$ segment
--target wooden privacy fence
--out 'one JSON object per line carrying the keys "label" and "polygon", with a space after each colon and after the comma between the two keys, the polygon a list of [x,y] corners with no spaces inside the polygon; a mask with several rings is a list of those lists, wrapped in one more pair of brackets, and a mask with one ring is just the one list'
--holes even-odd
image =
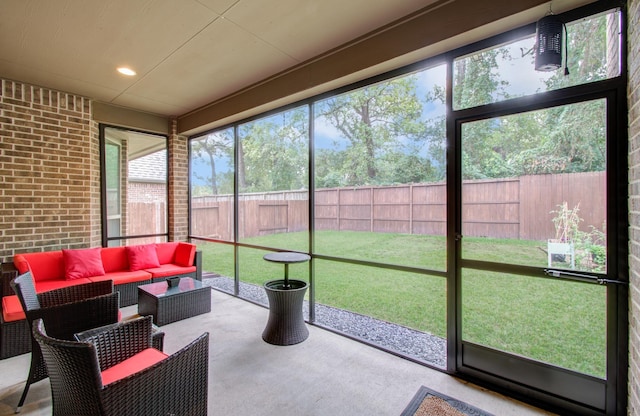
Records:
{"label": "wooden privacy fence", "polygon": [[[583,220],[580,225],[582,231],[591,231],[591,226],[602,230],[605,222],[605,172],[591,172],[585,173],[522,176],[514,178],[464,181],[462,185],[462,204],[463,234],[467,236],[543,240],[556,236],[552,220],[559,205],[566,201],[569,209],[579,206],[579,215]],[[319,189],[315,191],[315,229],[320,230],[340,230],[434,235],[446,235],[446,186],[443,182],[389,186]],[[308,228],[308,192],[304,190],[248,194],[239,196],[239,238],[282,232],[304,231]],[[225,239],[233,239],[233,197],[228,195],[193,198],[191,209],[192,235]]]}
{"label": "wooden privacy fence", "polygon": [[[166,203],[163,201],[152,201],[150,202],[129,202],[127,205],[127,228],[126,233],[129,235],[138,235],[161,234],[167,232],[166,226],[167,222],[166,217],[167,212]],[[135,241],[140,244],[150,242],[155,242],[156,238],[150,237],[147,239],[139,239]]]}

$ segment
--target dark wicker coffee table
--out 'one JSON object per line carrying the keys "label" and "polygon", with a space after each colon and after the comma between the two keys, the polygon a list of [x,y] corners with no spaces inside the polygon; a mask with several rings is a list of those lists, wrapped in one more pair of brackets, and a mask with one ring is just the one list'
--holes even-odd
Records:
{"label": "dark wicker coffee table", "polygon": [[178,286],[170,287],[167,282],[159,282],[138,286],[138,313],[141,315],[152,315],[154,323],[159,326],[174,322],[211,311],[211,287],[202,285],[201,281],[186,277],[180,279]]}

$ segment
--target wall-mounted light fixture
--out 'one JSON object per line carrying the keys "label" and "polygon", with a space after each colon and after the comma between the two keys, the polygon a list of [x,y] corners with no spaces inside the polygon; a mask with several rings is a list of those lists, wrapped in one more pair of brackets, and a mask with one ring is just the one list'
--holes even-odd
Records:
{"label": "wall-mounted light fixture", "polygon": [[[555,15],[551,14],[544,17],[537,22],[536,29],[535,60],[535,70],[540,71],[553,71],[559,69],[562,65],[563,28],[565,33],[565,41],[567,40],[565,23]],[[565,75],[569,74],[566,61],[566,51],[567,45],[565,45]]]}

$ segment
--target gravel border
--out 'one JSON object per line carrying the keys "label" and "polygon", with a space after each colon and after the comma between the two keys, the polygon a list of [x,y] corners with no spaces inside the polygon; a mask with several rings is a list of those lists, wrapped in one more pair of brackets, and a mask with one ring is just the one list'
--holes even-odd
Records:
{"label": "gravel border", "polygon": [[[371,344],[429,364],[441,368],[446,368],[446,340],[442,338],[431,334],[418,331],[402,326],[348,311],[316,303],[315,322],[320,325],[359,339]],[[268,308],[268,299],[265,291],[262,286],[240,282],[240,288],[239,297],[249,300],[264,306]],[[203,283],[226,294],[233,294],[234,288],[234,282],[232,278],[221,276],[203,276]],[[308,310],[306,300],[303,311],[306,320],[308,320]]]}

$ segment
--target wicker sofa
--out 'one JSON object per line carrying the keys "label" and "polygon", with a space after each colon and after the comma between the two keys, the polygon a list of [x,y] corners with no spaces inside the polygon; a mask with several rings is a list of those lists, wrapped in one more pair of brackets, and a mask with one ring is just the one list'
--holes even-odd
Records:
{"label": "wicker sofa", "polygon": [[39,293],[83,283],[109,280],[113,280],[114,290],[120,292],[120,307],[129,306],[137,303],[137,287],[144,284],[161,281],[174,276],[189,277],[202,281],[202,257],[195,245],[181,242],[169,242],[164,243],[116,247],[64,250],[16,254],[13,259],[14,273],[9,272],[7,266],[2,274],[2,316],[0,322],[0,359],[29,352],[30,348],[29,330],[19,301],[9,286],[10,279],[16,275],[31,271],[37,292]]}

